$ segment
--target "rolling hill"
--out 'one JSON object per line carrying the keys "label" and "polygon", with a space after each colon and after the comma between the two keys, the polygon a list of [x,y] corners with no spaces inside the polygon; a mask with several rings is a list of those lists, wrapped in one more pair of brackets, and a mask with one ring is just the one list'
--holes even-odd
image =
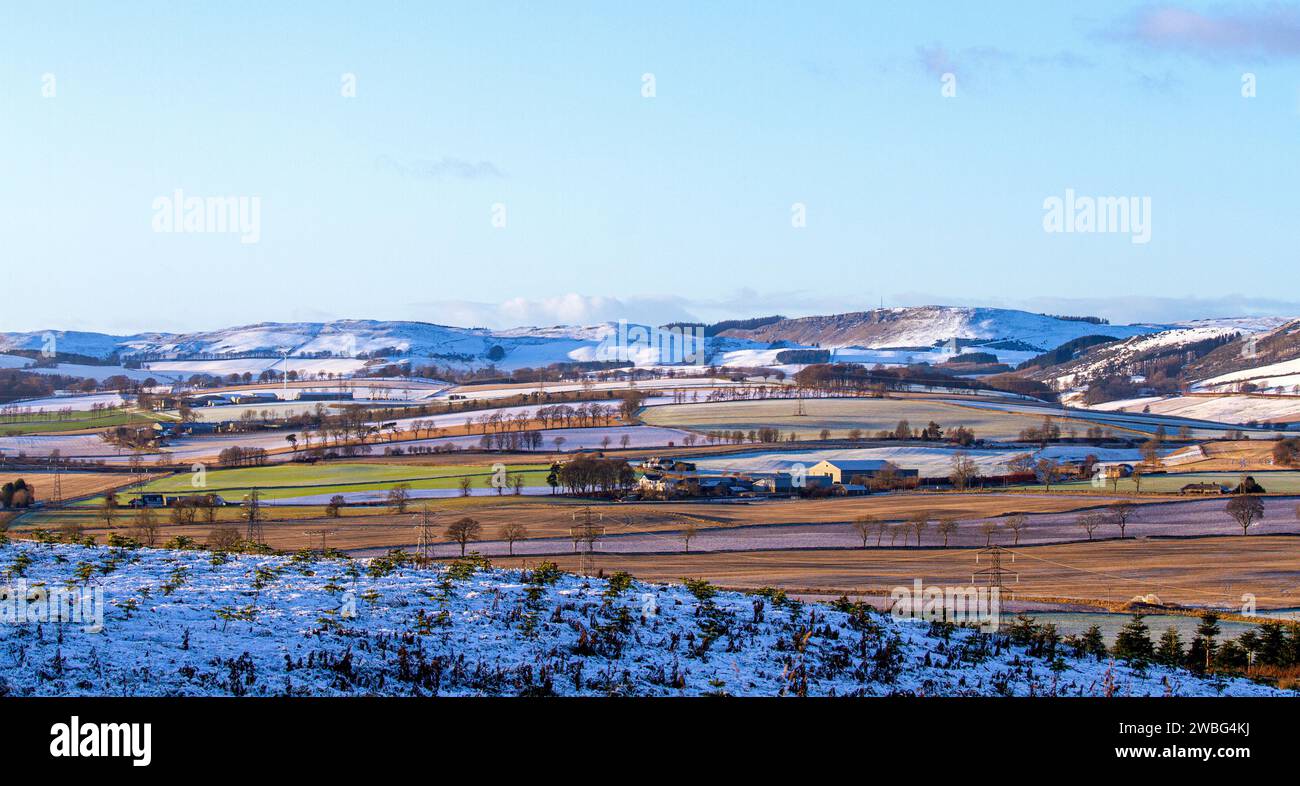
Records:
{"label": "rolling hill", "polygon": [[907,308],[891,308],[844,314],[785,319],[748,330],[738,329],[722,331],[721,336],[763,342],[785,342],[826,347],[858,346],[871,349],[940,346],[955,339],[960,346],[979,346],[1035,352],[1047,351],[1079,337],[1100,333],[1123,338],[1154,332],[1161,328],[1150,325],[1112,325],[1088,318],[1065,318],[1008,309],[923,306]]}
{"label": "rolling hill", "polygon": [[[570,362],[612,362],[636,366],[670,365],[682,359],[663,356],[657,343],[619,349],[627,328],[612,322],[585,326],[519,327],[501,331],[410,321],[340,320],[328,322],[261,323],[192,333],[152,332],[124,335],[69,331],[0,332],[0,367],[32,368],[39,352],[54,347],[58,362],[43,362],[39,372],[103,378],[121,372],[137,378],[178,379],[194,374],[223,375],[276,368],[285,354],[305,373],[355,374],[367,364],[401,363],[419,366],[483,367],[490,364],[505,371]],[[808,361],[784,359],[800,356],[787,350],[828,348],[834,362],[897,365],[922,362],[941,363],[970,348],[996,356],[998,362],[1016,364],[1062,347],[1066,362],[1035,369],[1029,375],[1041,380],[1100,379],[1197,342],[1228,337],[1243,330],[1275,328],[1281,320],[1212,321],[1184,326],[1112,325],[1087,317],[1061,317],[1004,309],[925,306],[883,309],[835,315],[734,321],[707,327],[703,362],[726,366],[779,366],[788,370]],[[1294,324],[1261,337],[1259,359],[1268,362],[1292,360],[1298,352]],[[1241,370],[1224,352],[1205,357],[1202,378]],[[1118,340],[1089,348],[1099,335]]]}

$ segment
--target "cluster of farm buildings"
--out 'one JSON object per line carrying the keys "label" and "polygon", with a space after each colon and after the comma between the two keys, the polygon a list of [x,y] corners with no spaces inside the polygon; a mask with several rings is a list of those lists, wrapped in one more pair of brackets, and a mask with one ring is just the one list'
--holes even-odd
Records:
{"label": "cluster of farm buildings", "polygon": [[666,498],[690,496],[744,497],[801,494],[849,496],[866,494],[883,483],[890,488],[915,487],[920,479],[918,470],[900,468],[885,460],[822,460],[806,468],[798,467],[788,471],[712,474],[698,472],[694,463],[665,457],[652,457],[639,466],[642,474],[634,491],[643,497]]}

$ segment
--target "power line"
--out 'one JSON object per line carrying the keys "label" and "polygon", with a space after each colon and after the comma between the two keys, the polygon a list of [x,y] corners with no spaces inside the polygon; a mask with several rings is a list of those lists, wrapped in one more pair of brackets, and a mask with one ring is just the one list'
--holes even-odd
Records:
{"label": "power line", "polygon": [[319,529],[315,530],[305,530],[303,534],[309,537],[316,536],[320,536],[321,540],[321,549],[322,555],[328,551],[327,544],[327,537],[336,533],[337,529]]}

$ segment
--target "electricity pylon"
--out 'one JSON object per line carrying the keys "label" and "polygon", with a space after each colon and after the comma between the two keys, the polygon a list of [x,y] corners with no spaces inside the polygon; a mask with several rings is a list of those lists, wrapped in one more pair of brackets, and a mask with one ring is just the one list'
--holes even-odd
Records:
{"label": "electricity pylon", "polygon": [[417,543],[417,552],[423,562],[431,560],[436,542],[436,535],[433,522],[438,514],[425,508],[422,509],[420,523],[416,525]]}
{"label": "electricity pylon", "polygon": [[590,506],[583,507],[580,521],[578,512],[572,514],[573,523],[570,529],[570,536],[574,543],[575,552],[579,551],[579,543],[586,545],[586,550],[582,552],[580,558],[581,570],[584,576],[589,576],[594,565],[594,545],[605,533],[605,528],[603,524],[603,513],[593,513]]}

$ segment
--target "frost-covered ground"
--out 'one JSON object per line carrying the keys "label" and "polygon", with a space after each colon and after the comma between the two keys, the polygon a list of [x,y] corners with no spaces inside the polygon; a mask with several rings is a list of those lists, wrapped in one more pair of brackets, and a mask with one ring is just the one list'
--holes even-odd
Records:
{"label": "frost-covered ground", "polygon": [[89,411],[96,406],[117,407],[125,403],[123,398],[118,392],[83,395],[71,395],[19,400],[5,403],[4,407],[10,407],[20,410],[29,410],[34,412],[55,411],[70,409],[77,411]]}
{"label": "frost-covered ground", "polygon": [[725,592],[700,600],[708,592],[675,586],[618,583],[539,571],[422,569],[390,562],[302,559],[268,556],[215,557],[204,551],[131,550],[13,542],[0,548],[6,584],[101,586],[107,606],[102,632],[91,633],[72,623],[0,623],[0,695],[589,695],[622,694],[669,696],[720,692],[756,695],[1283,695],[1279,691],[1241,680],[1211,681],[1153,666],[1145,674],[1104,660],[1062,658],[1053,663],[975,631],[893,619],[868,610]]}
{"label": "frost-covered ground", "polygon": [[1300,418],[1300,396],[1278,397],[1263,397],[1246,395],[1198,396],[1148,397],[1114,401],[1096,405],[1090,408],[1101,411],[1118,411],[1141,412],[1147,409],[1154,414],[1239,424],[1253,422],[1291,421]]}
{"label": "frost-covered ground", "polygon": [[1281,391],[1288,391],[1300,383],[1300,358],[1286,361],[1248,368],[1207,379],[1195,384],[1193,389],[1202,390],[1216,390],[1222,388],[1230,388],[1237,383],[1250,381],[1260,389],[1277,389]]}

